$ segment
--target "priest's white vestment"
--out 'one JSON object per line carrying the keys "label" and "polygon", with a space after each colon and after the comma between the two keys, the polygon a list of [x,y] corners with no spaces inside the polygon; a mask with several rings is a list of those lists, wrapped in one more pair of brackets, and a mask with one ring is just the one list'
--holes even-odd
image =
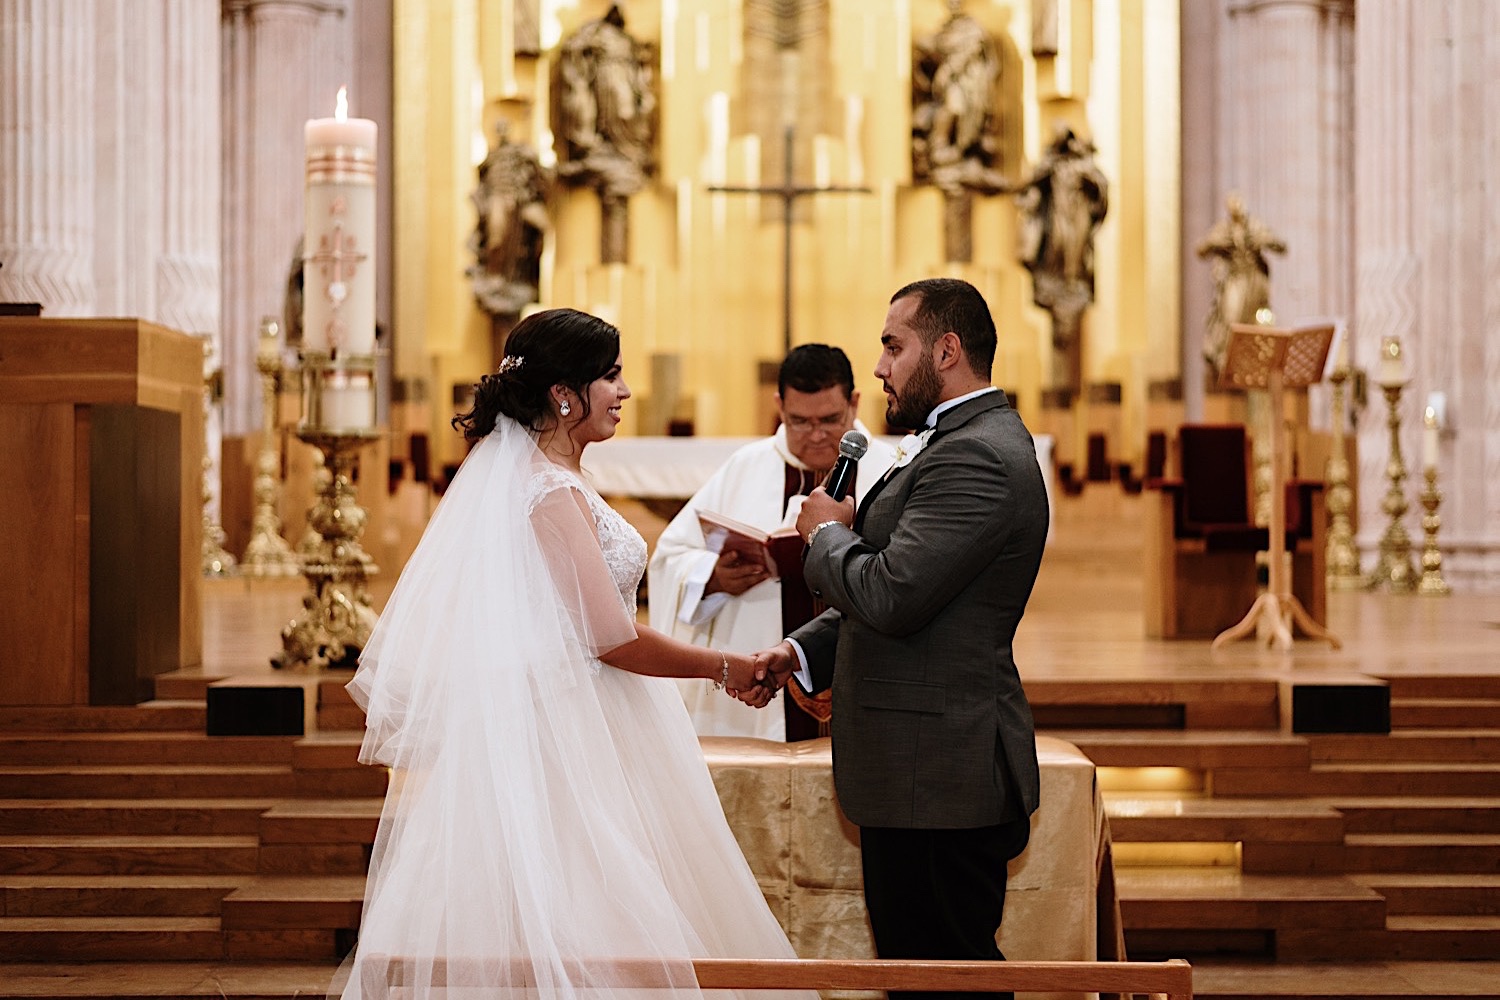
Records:
{"label": "priest's white vestment", "polygon": [[[769,532],[795,523],[802,500],[794,495],[782,512],[786,482],[785,465],[804,470],[808,468],[790,452],[782,426],[773,436],[741,447],[699,490],[661,534],[647,572],[651,627],[696,644],[738,652],[753,652],[774,645],[783,639],[780,580],[766,580],[736,597],[720,593],[704,597],[703,591],[718,556],[707,549],[696,515],[699,509],[718,512]],[[785,711],[777,701],[765,709],[753,709],[719,691],[706,679],[685,679],[678,682],[698,735],[755,737],[778,741],[785,740]],[[857,422],[855,426],[870,439],[869,449],[859,462],[855,496],[861,500],[893,463],[895,451]]]}

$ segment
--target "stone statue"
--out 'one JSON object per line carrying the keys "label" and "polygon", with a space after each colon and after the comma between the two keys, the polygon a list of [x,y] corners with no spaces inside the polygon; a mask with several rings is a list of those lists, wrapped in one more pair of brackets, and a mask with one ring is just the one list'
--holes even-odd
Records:
{"label": "stone statue", "polygon": [[979,22],[959,12],[956,0],[949,0],[953,15],[935,35],[915,42],[913,55],[912,138],[914,181],[936,185],[945,195],[945,258],[952,263],[972,261],[972,204],[974,194],[993,194],[1006,189],[999,167],[1002,147],[998,98],[1002,64],[996,44]]}
{"label": "stone statue", "polygon": [[1231,323],[1255,323],[1258,310],[1269,307],[1270,288],[1267,252],[1285,253],[1286,245],[1259,221],[1249,215],[1240,194],[1231,192],[1226,201],[1229,217],[1216,223],[1196,250],[1198,257],[1211,260],[1214,285],[1214,298],[1205,322],[1204,356],[1212,366],[1216,375],[1221,372],[1228,348]]}
{"label": "stone statue", "polygon": [[1054,349],[1069,359],[1059,366],[1054,382],[1076,393],[1081,387],[1081,375],[1079,335],[1082,313],[1094,297],[1094,235],[1108,212],[1108,181],[1093,160],[1094,146],[1078,138],[1068,126],[1059,124],[1053,143],[1048,147],[1030,178],[1017,189],[1020,195],[1022,259],[1033,278],[1033,301],[1052,315]]}
{"label": "stone statue", "polygon": [[549,226],[546,204],[547,191],[550,180],[532,147],[510,141],[508,123],[499,123],[495,143],[477,169],[478,183],[471,197],[477,211],[477,223],[468,243],[475,259],[467,270],[478,303],[493,316],[518,316],[524,306],[538,300],[543,237]]}
{"label": "stone statue", "polygon": [[913,63],[913,172],[916,180],[930,182],[954,196],[965,188],[993,194],[1004,186],[996,170],[1001,152],[997,92],[1002,64],[994,42],[978,21],[957,11],[934,36],[916,42]]}
{"label": "stone statue", "polygon": [[653,70],[655,48],[626,34],[623,15],[617,3],[603,17],[585,24],[561,43],[554,75],[554,128],[559,176],[570,183],[594,187],[603,202],[602,261],[608,264],[626,260],[626,198],[642,189],[655,168],[656,101]]}

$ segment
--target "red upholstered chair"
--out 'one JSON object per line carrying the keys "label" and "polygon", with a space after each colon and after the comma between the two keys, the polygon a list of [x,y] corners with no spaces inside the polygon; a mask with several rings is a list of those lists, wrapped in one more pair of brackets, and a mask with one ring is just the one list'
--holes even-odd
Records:
{"label": "red upholstered chair", "polygon": [[[1243,425],[1184,425],[1177,436],[1180,479],[1156,480],[1147,516],[1145,613],[1147,636],[1155,638],[1212,638],[1242,619],[1257,595],[1256,553],[1268,549],[1268,531],[1253,524],[1249,442]],[[1286,551],[1292,555],[1293,591],[1315,619],[1323,620],[1325,612],[1322,483],[1287,482]]]}

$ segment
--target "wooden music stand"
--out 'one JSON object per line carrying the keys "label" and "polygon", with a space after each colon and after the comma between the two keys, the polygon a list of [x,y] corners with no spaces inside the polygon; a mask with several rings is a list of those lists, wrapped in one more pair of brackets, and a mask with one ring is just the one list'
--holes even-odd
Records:
{"label": "wooden music stand", "polygon": [[1212,640],[1212,649],[1251,634],[1263,616],[1269,620],[1268,643],[1288,652],[1293,646],[1291,627],[1294,622],[1309,637],[1328,641],[1334,650],[1342,647],[1339,638],[1313,619],[1293,594],[1285,554],[1286,521],[1285,500],[1286,466],[1285,457],[1283,389],[1300,388],[1320,381],[1335,328],[1330,323],[1285,329],[1253,324],[1232,324],[1226,360],[1221,376],[1222,387],[1267,390],[1271,417],[1270,438],[1271,467],[1269,540],[1268,547],[1269,577],[1267,590],[1257,598],[1244,618]]}

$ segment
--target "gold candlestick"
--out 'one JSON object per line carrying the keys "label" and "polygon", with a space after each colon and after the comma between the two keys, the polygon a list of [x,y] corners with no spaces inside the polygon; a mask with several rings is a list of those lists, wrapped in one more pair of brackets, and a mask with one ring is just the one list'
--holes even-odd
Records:
{"label": "gold candlestick", "polygon": [[214,346],[210,335],[204,334],[201,338],[203,346],[205,365],[203,389],[203,428],[204,452],[201,481],[202,523],[201,572],[208,577],[223,577],[235,575],[236,559],[223,547],[226,535],[212,508],[214,493],[212,482],[214,463],[208,452],[209,415],[222,397],[223,385],[222,368],[217,364]]}
{"label": "gold candlestick", "polygon": [[1444,581],[1441,570],[1442,557],[1437,540],[1441,522],[1438,512],[1443,496],[1437,485],[1438,472],[1435,466],[1429,465],[1424,471],[1425,486],[1418,497],[1425,512],[1422,519],[1424,534],[1424,545],[1421,557],[1422,573],[1416,589],[1419,594],[1430,596],[1443,596],[1451,593],[1451,587]]}
{"label": "gold candlestick", "polygon": [[254,486],[255,506],[252,523],[252,535],[241,561],[241,570],[245,575],[271,577],[297,575],[302,563],[283,537],[277,504],[281,488],[281,457],[278,438],[278,401],[283,363],[279,351],[279,325],[274,318],[262,320],[256,363],[261,379],[263,407],[262,440],[257,459]]}
{"label": "gold candlestick", "polygon": [[1371,588],[1388,587],[1392,592],[1407,593],[1415,589],[1416,579],[1411,559],[1411,544],[1403,519],[1409,507],[1402,488],[1407,475],[1400,447],[1400,399],[1406,380],[1385,380],[1380,385],[1388,404],[1389,452],[1386,473],[1389,485],[1381,507],[1390,520],[1379,544],[1379,561],[1366,584]]}
{"label": "gold candlestick", "polygon": [[1329,533],[1326,545],[1326,583],[1331,590],[1358,590],[1366,584],[1361,572],[1350,516],[1352,508],[1352,491],[1349,484],[1350,469],[1347,458],[1346,411],[1344,385],[1351,375],[1347,364],[1340,364],[1328,375],[1332,388],[1332,453],[1328,470],[1328,492],[1327,507],[1330,518]]}
{"label": "gold candlestick", "polygon": [[308,671],[354,666],[377,618],[366,591],[366,580],[379,570],[358,541],[366,526],[367,512],[355,502],[354,476],[360,449],[380,435],[375,426],[373,380],[374,358],[304,354],[302,367],[304,410],[297,437],[320,450],[324,464],[317,477],[317,501],[308,513],[309,528],[317,534],[317,541],[308,548],[302,568],[312,590],[303,597],[303,613],[282,630],[283,651],[273,658],[273,666]]}

